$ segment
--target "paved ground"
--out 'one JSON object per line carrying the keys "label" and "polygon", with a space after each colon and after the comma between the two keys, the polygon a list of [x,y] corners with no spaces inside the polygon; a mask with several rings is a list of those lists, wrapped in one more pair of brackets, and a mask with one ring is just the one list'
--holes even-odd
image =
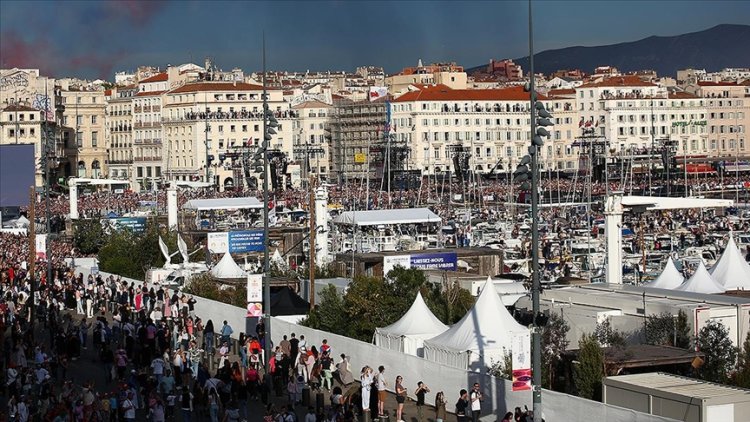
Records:
{"label": "paved ground", "polygon": [[[98,353],[91,343],[93,334],[89,334],[89,343],[87,349],[81,349],[81,357],[71,362],[66,377],[79,385],[86,382],[93,382],[96,392],[110,392],[115,391],[115,383],[107,382],[105,368],[98,360]],[[265,407],[261,401],[250,400],[248,404],[248,421],[260,421],[265,412]],[[415,401],[408,400],[404,407],[404,414],[403,419],[408,422],[418,422]],[[389,394],[386,403],[386,409],[389,415],[388,421],[396,422],[395,414],[396,404],[395,395]],[[191,421],[206,421],[210,420],[204,409],[197,409],[191,416]],[[288,402],[286,396],[278,397],[272,394],[270,398],[272,403],[279,407],[286,406]],[[426,422],[435,421],[435,412],[433,407],[426,405],[424,414]],[[37,327],[37,339],[49,345],[49,333]],[[307,410],[306,406],[300,405],[295,408],[299,421],[303,421]],[[147,421],[147,414],[145,410],[139,410],[137,417],[137,421]],[[330,392],[325,389],[321,389],[326,404],[330,404]],[[178,408],[174,421],[184,420]],[[448,396],[448,408],[450,411],[455,398]],[[454,422],[457,418],[449,413],[447,422]],[[7,398],[0,396],[0,403],[7,404]],[[311,400],[315,405],[315,396],[313,392]],[[232,360],[239,360],[236,355]],[[80,316],[73,315],[77,320]],[[213,364],[210,369],[216,368]]]}

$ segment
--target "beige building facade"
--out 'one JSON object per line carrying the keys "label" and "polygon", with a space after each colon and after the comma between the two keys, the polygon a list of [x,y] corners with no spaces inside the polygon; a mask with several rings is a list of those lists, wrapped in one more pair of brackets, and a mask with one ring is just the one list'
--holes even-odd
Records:
{"label": "beige building facade", "polygon": [[73,128],[73,139],[71,140],[77,149],[75,173],[78,177],[93,178],[104,178],[108,176],[107,163],[106,124],[105,119],[107,106],[104,91],[92,90],[76,87],[63,86],[60,91],[61,103],[64,107],[62,115],[62,126]]}
{"label": "beige building facade", "polygon": [[[326,181],[329,173],[329,156],[330,152],[329,143],[326,137],[326,132],[332,112],[333,106],[319,101],[307,101],[292,107],[299,115],[294,123],[293,154],[293,160],[301,166],[301,175],[303,179],[313,175],[320,181]],[[306,160],[309,173],[305,168]]]}

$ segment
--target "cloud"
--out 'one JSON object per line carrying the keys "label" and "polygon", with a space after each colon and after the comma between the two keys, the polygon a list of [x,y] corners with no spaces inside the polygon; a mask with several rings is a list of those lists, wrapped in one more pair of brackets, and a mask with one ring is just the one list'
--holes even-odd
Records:
{"label": "cloud", "polygon": [[105,14],[112,19],[122,19],[133,25],[140,26],[145,26],[168,5],[166,1],[125,0],[118,1],[111,1],[100,3],[104,8]]}
{"label": "cloud", "polygon": [[55,47],[46,39],[28,39],[12,29],[0,32],[0,57],[2,57],[2,67],[39,68],[44,75],[63,76],[67,72],[75,72],[88,71],[101,78],[110,76],[117,61],[123,57],[123,53],[115,52],[105,52],[68,54],[63,50]]}

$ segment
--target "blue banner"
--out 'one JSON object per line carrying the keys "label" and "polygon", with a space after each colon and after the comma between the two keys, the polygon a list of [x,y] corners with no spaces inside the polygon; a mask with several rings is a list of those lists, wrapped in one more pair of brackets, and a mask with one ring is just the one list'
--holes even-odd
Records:
{"label": "blue banner", "polygon": [[446,270],[455,271],[457,268],[457,256],[456,252],[443,252],[439,253],[417,254],[410,255],[410,264],[412,268],[417,268],[425,270],[431,269],[436,270]]}
{"label": "blue banner", "polygon": [[130,230],[134,233],[139,234],[144,233],[146,229],[146,217],[119,217],[115,218],[109,218],[110,225],[116,229],[120,229],[125,228]]}
{"label": "blue banner", "polygon": [[229,253],[242,253],[263,251],[264,243],[264,239],[263,230],[245,230],[241,231],[230,231],[228,235],[228,249]]}

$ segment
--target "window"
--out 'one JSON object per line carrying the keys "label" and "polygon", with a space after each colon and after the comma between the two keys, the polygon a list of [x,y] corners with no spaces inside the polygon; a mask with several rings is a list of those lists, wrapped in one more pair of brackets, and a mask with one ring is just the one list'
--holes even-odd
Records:
{"label": "window", "polygon": [[160,166],[156,166],[155,169],[155,177],[161,177],[161,168]]}
{"label": "window", "polygon": [[83,116],[76,116],[76,122],[77,126],[78,126],[82,125],[83,121]]}
{"label": "window", "polygon": [[91,139],[92,147],[97,147],[98,137],[98,133],[97,131],[93,131],[91,134]]}
{"label": "window", "polygon": [[91,116],[91,124],[94,125],[92,124],[97,124],[97,117],[98,116],[95,115]]}
{"label": "window", "polygon": [[83,147],[83,132],[81,131],[77,131],[76,134],[76,139],[77,147],[79,148]]}

